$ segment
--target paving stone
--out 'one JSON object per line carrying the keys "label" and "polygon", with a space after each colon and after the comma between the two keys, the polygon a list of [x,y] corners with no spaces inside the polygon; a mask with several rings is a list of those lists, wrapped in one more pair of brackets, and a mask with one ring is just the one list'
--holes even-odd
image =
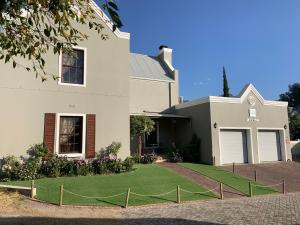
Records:
{"label": "paving stone", "polygon": [[122,224],[131,225],[141,224],[150,225],[154,224],[161,225],[170,224],[179,225],[183,224],[187,225],[192,224],[198,225],[203,224],[211,224],[258,225],[265,224],[269,225],[274,224],[300,224],[300,193],[292,193],[294,194],[280,195],[271,195],[248,198],[221,200],[201,201],[185,203],[178,205],[160,205],[132,208],[130,208],[122,212]]}

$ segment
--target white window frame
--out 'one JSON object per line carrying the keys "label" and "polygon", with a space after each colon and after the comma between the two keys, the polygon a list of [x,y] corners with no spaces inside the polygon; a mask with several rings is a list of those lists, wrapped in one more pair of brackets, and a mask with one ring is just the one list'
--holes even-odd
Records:
{"label": "white window frame", "polygon": [[[85,158],[86,144],[86,114],[82,114],[66,113],[57,113],[56,116],[56,124],[55,147],[55,154],[59,156],[59,157],[78,158]],[[60,117],[62,116],[72,116],[81,117],[83,118],[82,129],[82,152],[80,153],[60,154],[59,151],[59,145],[60,127]]]}
{"label": "white window frame", "polygon": [[157,145],[155,146],[146,146],[146,134],[144,134],[144,138],[143,136],[144,140],[144,149],[155,149],[159,148],[160,144],[159,143],[159,122],[154,122],[156,123],[157,133]]}
{"label": "white window frame", "polygon": [[87,48],[85,47],[73,46],[72,48],[75,50],[83,50],[84,52],[84,63],[83,80],[83,84],[79,84],[65,83],[61,82],[62,72],[62,51],[60,52],[59,57],[59,73],[58,84],[64,86],[84,87],[86,87],[87,68]]}

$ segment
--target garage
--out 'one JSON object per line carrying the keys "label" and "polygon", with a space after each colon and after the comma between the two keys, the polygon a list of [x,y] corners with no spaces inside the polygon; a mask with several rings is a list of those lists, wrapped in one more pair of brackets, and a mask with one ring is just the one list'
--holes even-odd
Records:
{"label": "garage", "polygon": [[247,163],[248,161],[247,139],[246,130],[229,130],[225,129],[227,130],[220,130],[220,142],[221,160],[221,164],[227,164],[235,162],[236,163]]}
{"label": "garage", "polygon": [[259,131],[258,132],[258,143],[260,160],[261,162],[276,161],[281,161],[282,159],[281,153],[280,134],[278,130],[261,130]]}

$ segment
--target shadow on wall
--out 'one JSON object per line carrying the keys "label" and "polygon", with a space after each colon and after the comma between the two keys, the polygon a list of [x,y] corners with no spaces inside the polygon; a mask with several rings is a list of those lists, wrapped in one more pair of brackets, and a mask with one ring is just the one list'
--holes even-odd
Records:
{"label": "shadow on wall", "polygon": [[146,225],[148,224],[171,225],[169,224],[176,225],[222,225],[219,223],[213,223],[201,221],[197,221],[173,218],[162,218],[128,219],[119,219],[121,220],[113,219],[99,219],[95,218],[91,219],[85,218],[58,218],[36,217],[23,217],[1,218],[0,216],[0,225],[40,225],[58,224],[61,225],[118,225],[122,224],[127,225],[137,225],[141,224]]}

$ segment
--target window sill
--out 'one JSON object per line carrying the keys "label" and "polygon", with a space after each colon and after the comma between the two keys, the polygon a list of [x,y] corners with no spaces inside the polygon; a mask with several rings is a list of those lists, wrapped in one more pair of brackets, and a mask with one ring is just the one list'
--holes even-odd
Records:
{"label": "window sill", "polygon": [[76,158],[85,158],[83,153],[72,153],[68,154],[58,154],[59,157]]}
{"label": "window sill", "polygon": [[79,84],[65,83],[58,82],[59,85],[63,86],[67,86],[80,87],[86,87],[86,84]]}

